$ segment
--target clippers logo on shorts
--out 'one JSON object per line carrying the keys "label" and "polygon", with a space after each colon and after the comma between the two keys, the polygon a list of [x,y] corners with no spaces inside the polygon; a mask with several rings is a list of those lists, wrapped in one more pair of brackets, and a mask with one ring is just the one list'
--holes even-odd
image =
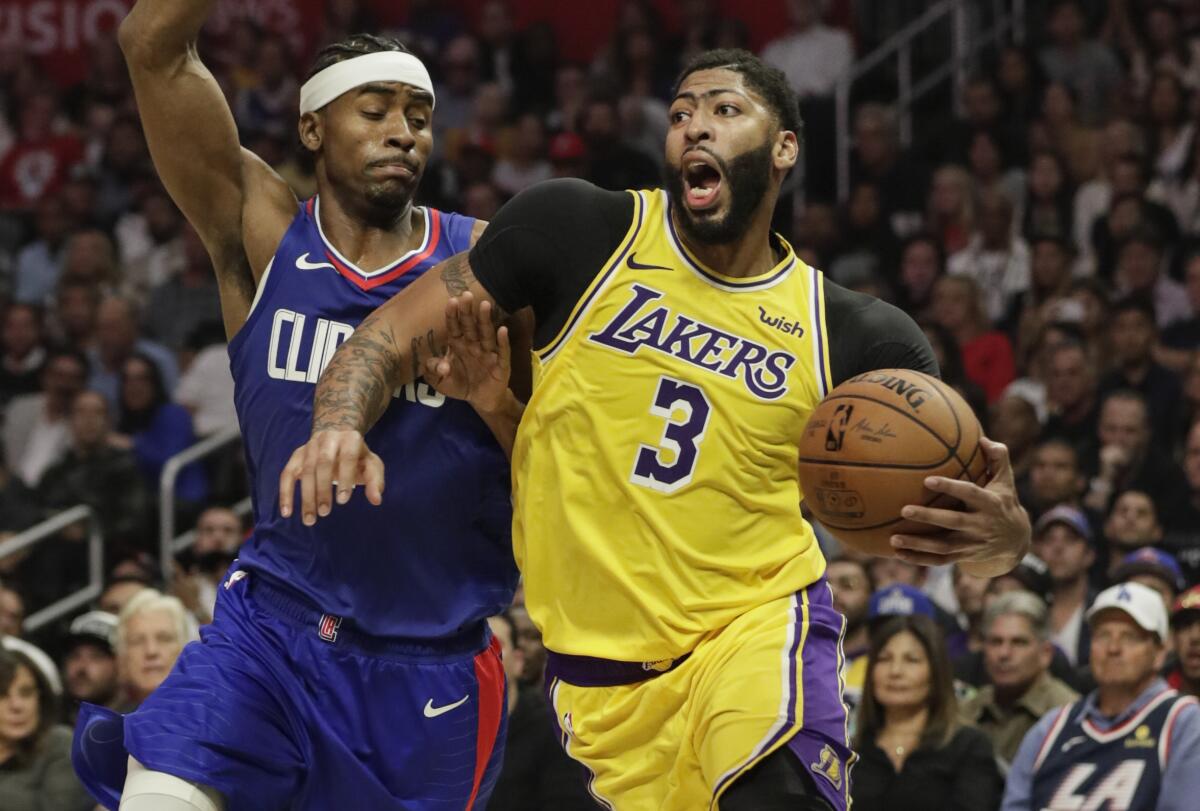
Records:
{"label": "clippers logo on shorts", "polygon": [[327,614],[322,614],[319,624],[318,631],[319,637],[323,640],[331,643],[337,641],[338,632],[343,618]]}
{"label": "clippers logo on shorts", "polygon": [[854,406],[850,404],[839,404],[836,409],[834,416],[828,429],[825,444],[825,450],[835,452],[841,450],[846,432],[852,415]]}

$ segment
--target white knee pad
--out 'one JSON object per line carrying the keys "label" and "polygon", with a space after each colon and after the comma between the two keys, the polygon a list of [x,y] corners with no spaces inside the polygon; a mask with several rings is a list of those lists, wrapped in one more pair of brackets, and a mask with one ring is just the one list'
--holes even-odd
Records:
{"label": "white knee pad", "polygon": [[123,811],[224,811],[225,805],[223,797],[216,790],[195,784],[173,775],[148,769],[130,756],[127,776],[119,809]]}

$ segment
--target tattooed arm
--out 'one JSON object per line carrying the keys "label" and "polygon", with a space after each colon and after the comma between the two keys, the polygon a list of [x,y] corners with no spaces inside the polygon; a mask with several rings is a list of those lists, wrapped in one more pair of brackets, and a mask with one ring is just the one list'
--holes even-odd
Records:
{"label": "tattooed arm", "polygon": [[443,354],[447,331],[445,314],[448,300],[469,292],[477,302],[488,302],[497,321],[508,317],[475,278],[465,252],[442,262],[369,316],[339,348],[317,384],[314,402],[313,430],[309,441],[295,451],[280,475],[280,513],[287,518],[293,511],[296,481],[300,483],[302,521],[308,526],[331,511],[333,484],[337,483],[337,503],[346,503],[355,485],[363,483],[368,500],[377,505],[382,501],[383,461],[366,446],[363,437],[385,411],[395,388],[419,378],[428,361]]}

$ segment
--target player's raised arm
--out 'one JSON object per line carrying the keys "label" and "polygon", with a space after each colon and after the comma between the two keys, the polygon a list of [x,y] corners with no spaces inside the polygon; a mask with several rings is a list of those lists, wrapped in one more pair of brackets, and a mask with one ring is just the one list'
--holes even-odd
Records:
{"label": "player's raised arm", "polygon": [[168,191],[209,248],[228,242],[241,243],[242,157],[234,119],[218,84],[196,52],[196,39],[215,1],[211,0],[139,0],[119,28],[119,41],[128,65],[150,152],[158,173]]}
{"label": "player's raised arm", "polygon": [[[248,185],[253,185],[257,199],[276,203],[284,226],[294,212],[294,199],[284,183],[258,159],[241,149],[233,117],[218,83],[200,59],[196,49],[197,36],[215,0],[139,0],[119,28],[119,42],[126,59],[151,157],[166,190],[198,233],[213,259],[228,333],[239,328],[254,297],[255,277],[246,253],[242,220]],[[272,253],[282,230],[265,239]],[[257,217],[261,220],[267,207],[259,206]]]}

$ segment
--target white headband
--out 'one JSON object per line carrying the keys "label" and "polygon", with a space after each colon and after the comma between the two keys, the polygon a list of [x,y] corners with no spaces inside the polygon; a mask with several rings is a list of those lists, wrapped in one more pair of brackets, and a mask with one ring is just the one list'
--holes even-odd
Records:
{"label": "white headband", "polygon": [[419,59],[411,54],[398,51],[388,51],[366,54],[336,63],[322,70],[305,82],[300,91],[300,114],[318,110],[349,90],[371,82],[404,82],[434,95],[433,85],[427,69]]}

